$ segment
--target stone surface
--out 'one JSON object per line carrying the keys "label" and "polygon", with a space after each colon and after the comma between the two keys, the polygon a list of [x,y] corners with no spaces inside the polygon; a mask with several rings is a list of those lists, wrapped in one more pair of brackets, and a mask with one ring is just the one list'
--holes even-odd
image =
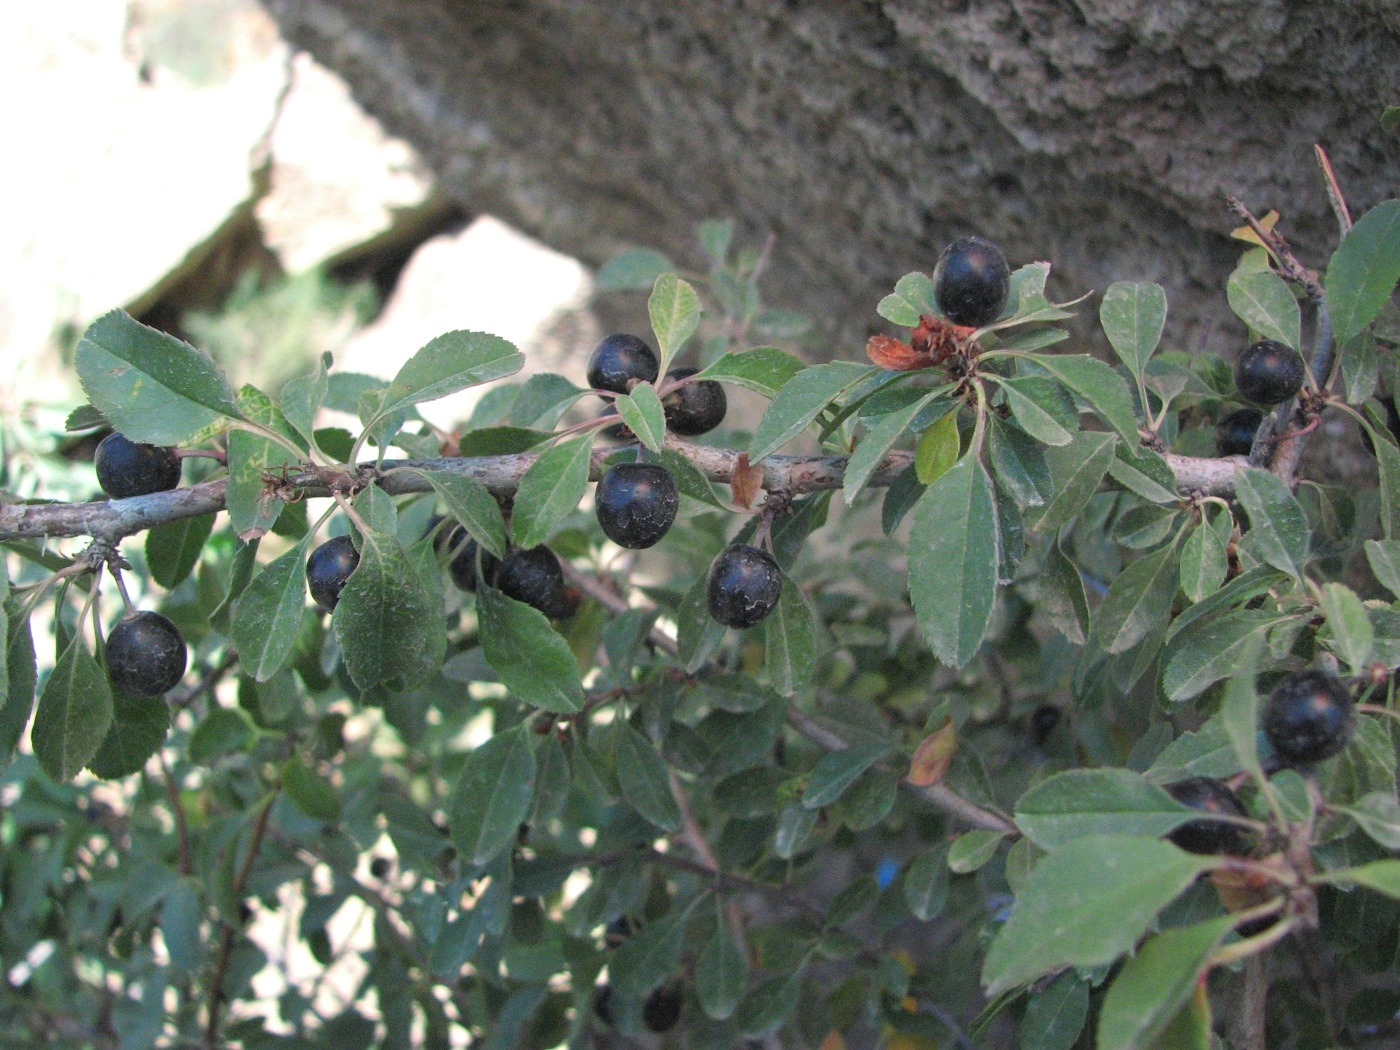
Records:
{"label": "stone surface", "polygon": [[576,2],[572,0],[266,0],[287,35],[345,77],[367,109],[420,150],[450,194],[595,265],[627,243],[658,247],[686,259],[697,219],[734,214],[750,234],[776,233],[771,299],[815,313],[852,345],[832,344],[832,352],[850,355],[877,321],[873,306],[901,273],[930,268],[943,244],[974,232],[1001,242],[1014,264],[1046,258],[1057,266],[1050,289],[1067,297],[1122,279],[1151,279],[1167,285],[1172,305],[1169,340],[1188,346],[1211,325],[1222,350],[1244,335],[1224,305],[1223,282],[1238,252],[1226,235],[1237,223],[1220,202],[1228,190],[1258,212],[1279,208],[1285,230],[1311,265],[1324,265],[1335,231],[1311,146],[1325,144],[1356,212],[1392,194],[1400,140],[1378,128],[1381,106],[1394,99],[1400,9],[1388,0],[1224,0],[1208,4],[1176,0],[938,0],[770,3],[750,0]]}

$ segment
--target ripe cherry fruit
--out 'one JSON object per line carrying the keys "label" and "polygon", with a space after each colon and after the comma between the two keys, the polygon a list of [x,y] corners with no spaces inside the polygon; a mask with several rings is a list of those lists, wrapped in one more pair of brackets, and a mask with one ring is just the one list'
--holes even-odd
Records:
{"label": "ripe cherry fruit", "polygon": [[679,492],[674,480],[665,468],[655,464],[623,463],[610,467],[599,480],[596,491],[595,502],[597,519],[605,534],[618,545],[631,549],[644,549],[654,546],[666,533],[674,522],[679,506]]}
{"label": "ripe cherry fruit", "polygon": [[1259,409],[1246,407],[1232,412],[1220,419],[1216,426],[1216,451],[1218,456],[1248,455],[1252,449],[1256,434],[1263,420],[1263,414]]}
{"label": "ripe cherry fruit", "polygon": [[1264,405],[1276,405],[1296,395],[1302,387],[1305,378],[1306,368],[1301,355],[1295,350],[1275,340],[1264,339],[1249,346],[1237,357],[1234,374],[1236,387],[1242,398]]}
{"label": "ripe cherry fruit", "polygon": [[[727,411],[727,401],[722,385],[712,379],[688,383],[668,393],[662,400],[667,428],[681,436],[697,436],[713,430],[723,422]],[[695,375],[698,370],[687,368],[668,371],[666,379],[676,381]]]}
{"label": "ripe cherry fruit", "polygon": [[182,634],[170,619],[152,611],[140,611],[127,614],[111,631],[106,641],[105,660],[109,680],[121,691],[128,694],[147,697],[161,695],[173,688],[182,678],[187,665],[187,652]]}
{"label": "ripe cherry fruit", "polygon": [[626,394],[632,381],[655,382],[659,374],[659,363],[653,350],[640,338],[626,334],[614,334],[601,340],[591,353],[587,368],[587,381],[592,388]]}
{"label": "ripe cherry fruit", "polygon": [[1341,680],[1325,671],[1309,670],[1288,675],[1271,691],[1261,714],[1261,723],[1266,736],[1280,762],[1289,767],[1320,762],[1341,752],[1350,741],[1356,723],[1351,692]]}
{"label": "ripe cherry fruit", "polygon": [[967,237],[954,241],[940,255],[933,273],[934,295],[938,308],[947,319],[958,325],[977,328],[990,324],[998,318],[1006,305],[1010,288],[1010,269],[1005,256],[997,245],[978,237]]}
{"label": "ripe cherry fruit", "polygon": [[712,562],[707,581],[707,605],[711,616],[724,626],[742,629],[755,625],[771,614],[778,603],[782,589],[782,574],[776,562],[765,550],[746,544],[732,544],[721,551]]}
{"label": "ripe cherry fruit", "polygon": [[[1252,837],[1248,829],[1242,826],[1215,820],[1193,820],[1179,826],[1166,837],[1181,849],[1195,854],[1245,856],[1250,852]],[[1166,785],[1164,790],[1180,803],[1205,813],[1245,818],[1248,812],[1233,791],[1222,781],[1207,777],[1195,777]]]}
{"label": "ripe cherry fruit", "polygon": [[348,534],[332,538],[316,547],[309,556],[306,569],[307,582],[313,600],[326,612],[333,612],[348,580],[358,565],[360,556]]}
{"label": "ripe cherry fruit", "polygon": [[121,499],[174,489],[179,485],[181,478],[181,461],[174,448],[132,442],[119,433],[113,432],[103,439],[95,451],[94,460],[99,485],[110,498]]}

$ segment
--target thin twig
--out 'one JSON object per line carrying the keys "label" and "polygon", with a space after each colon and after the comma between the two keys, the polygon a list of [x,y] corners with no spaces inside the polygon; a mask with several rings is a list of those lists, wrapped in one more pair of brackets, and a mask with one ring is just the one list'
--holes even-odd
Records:
{"label": "thin twig", "polygon": [[176,826],[179,870],[182,876],[189,876],[192,871],[191,850],[186,813],[163,749],[157,751],[168,799]]}
{"label": "thin twig", "polygon": [[1315,157],[1322,171],[1330,203],[1337,219],[1340,235],[1343,239],[1352,228],[1352,220],[1339,184],[1329,158],[1321,145],[1314,144]]}

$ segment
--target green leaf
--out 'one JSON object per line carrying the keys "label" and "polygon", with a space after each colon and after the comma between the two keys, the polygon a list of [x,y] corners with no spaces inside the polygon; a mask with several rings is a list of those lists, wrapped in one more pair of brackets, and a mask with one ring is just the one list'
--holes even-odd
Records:
{"label": "green leaf", "polygon": [[[578,664],[566,641],[552,629],[544,615],[531,607],[507,597],[491,587],[481,586],[476,594],[483,652],[487,661],[511,694],[523,702],[554,713],[571,714],[580,710],[584,699]],[[522,654],[529,654],[529,660],[521,659]]]}
{"label": "green leaf", "polygon": [[939,418],[923,432],[915,447],[914,468],[917,479],[923,486],[931,485],[948,471],[958,460],[961,449],[960,436],[957,424],[957,412],[955,408]]}
{"label": "green leaf", "polygon": [[576,508],[587,490],[593,434],[589,433],[577,438],[561,442],[545,450],[526,471],[521,480],[515,498],[511,524],[515,544],[526,549],[542,545]]}
{"label": "green leaf", "polygon": [[1135,376],[1142,376],[1148,361],[1159,343],[1167,314],[1167,299],[1161,286],[1148,282],[1137,283],[1120,281],[1108,286],[1100,306],[1100,321],[1110,343],[1118,356]]}
{"label": "green leaf", "polygon": [[485,486],[471,477],[447,471],[427,470],[414,470],[428,481],[449,515],[461,524],[480,545],[498,558],[505,559],[507,552],[506,531],[500,508],[496,500]]}
{"label": "green leaf", "polygon": [[1357,220],[1330,260],[1325,280],[1326,296],[1337,343],[1342,346],[1373,321],[1389,299],[1400,277],[1400,200],[1391,199],[1379,204]]}
{"label": "green leaf", "polygon": [[674,270],[674,265],[668,257],[654,250],[642,248],[627,249],[611,259],[600,268],[594,278],[596,288],[601,291],[643,291],[652,288],[658,277],[667,272]]}
{"label": "green leaf", "polygon": [[967,874],[978,870],[991,860],[999,848],[1005,837],[1002,833],[989,830],[974,830],[965,832],[956,838],[950,846],[947,855],[947,863],[950,871],[959,874]]}
{"label": "green leaf", "polygon": [[1333,650],[1346,662],[1355,676],[1361,674],[1371,662],[1375,638],[1374,628],[1365,606],[1353,590],[1341,583],[1325,583],[1322,588],[1320,607],[1327,624],[1327,636]]}
{"label": "green leaf", "polygon": [[753,1038],[762,1038],[777,1030],[797,1008],[801,986],[802,968],[797,966],[792,973],[784,977],[775,977],[762,982],[745,997],[737,1011],[736,1020],[740,1031]]}
{"label": "green leaf", "polygon": [[1400,598],[1400,540],[1388,539],[1386,540],[1367,540],[1364,545],[1367,558],[1371,568],[1377,579],[1394,595]]}
{"label": "green leaf", "polygon": [[1305,513],[1283,480],[1268,471],[1254,468],[1245,468],[1236,474],[1236,496],[1249,518],[1249,536],[1254,550],[1264,562],[1299,579],[1308,553],[1310,531]]}
{"label": "green leaf", "polygon": [[1139,446],[1120,443],[1115,447],[1115,456],[1109,466],[1109,474],[1115,481],[1153,503],[1176,505],[1181,498],[1176,490],[1176,481],[1174,473],[1163,457],[1153,451]]}
{"label": "green leaf", "polygon": [[295,806],[311,819],[329,822],[339,821],[342,810],[341,798],[333,785],[316,771],[309,762],[299,755],[293,755],[284,762],[280,769],[281,786]]}
{"label": "green leaf", "polygon": [[633,387],[629,394],[618,395],[614,403],[621,420],[640,442],[653,452],[660,452],[665,435],[664,409],[654,386],[649,383],[642,382]]}
{"label": "green leaf", "polygon": [[1300,347],[1301,312],[1297,301],[1287,284],[1271,270],[1236,271],[1227,281],[1227,299],[1232,310],[1251,330],[1263,337],[1279,341],[1296,350]]}
{"label": "green leaf", "polygon": [[1126,769],[1103,768],[1099,769],[1073,769],[1053,775],[1028,790],[1016,805],[1016,823],[1026,835],[1042,848],[1055,849],[1086,835],[1115,833],[1150,836],[1163,836],[1190,818],[1192,811],[1174,799],[1163,789],[1147,781],[1139,774]]}
{"label": "green leaf", "polygon": [[215,515],[210,514],[159,523],[148,531],[145,543],[146,560],[152,577],[163,589],[172,590],[187,578],[197,563],[214,526]]}
{"label": "green leaf", "polygon": [[992,415],[989,420],[987,440],[988,466],[999,489],[1009,494],[1023,507],[1042,507],[1053,491],[1053,481],[1041,446],[1019,428]]}
{"label": "green leaf", "polygon": [[149,759],[165,742],[171,719],[170,708],[162,698],[133,697],[113,689],[113,719],[101,746],[88,765],[93,774],[104,779],[116,779],[141,771]]}
{"label": "green leaf", "polygon": [[1314,881],[1326,882],[1345,886],[1349,884],[1360,885],[1400,901],[1400,860],[1385,859],[1375,861],[1355,867],[1338,869],[1314,875]]}
{"label": "green leaf", "polygon": [[514,842],[521,824],[528,818],[533,800],[537,768],[529,726],[522,724],[512,729],[498,733],[470,753],[449,802],[448,821],[453,841],[467,863],[476,866],[487,864]]}
{"label": "green leaf", "polygon": [[1039,401],[1045,400],[1046,391],[1040,385],[1048,382],[1037,377],[1029,377],[1019,381],[1002,381],[1000,385],[1013,418],[1026,433],[1046,445],[1061,446],[1068,444],[1073,438],[1073,432],[1062,425],[1052,412],[1043,407]]}
{"label": "green leaf", "polygon": [[1193,699],[1215,683],[1238,673],[1239,662],[1254,640],[1285,619],[1276,613],[1259,610],[1236,610],[1178,635],[1162,674],[1162,690],[1167,700],[1180,703]]}
{"label": "green leaf", "polygon": [[329,387],[328,370],[332,362],[331,353],[323,352],[311,372],[291,379],[283,384],[280,397],[280,407],[283,416],[308,445],[315,444],[315,419],[326,400]]}
{"label": "green leaf", "polygon": [[1114,457],[1115,436],[1097,432],[1082,432],[1069,445],[1048,450],[1045,457],[1055,481],[1055,494],[1033,525],[1034,530],[1043,533],[1052,532],[1072,520],[1083,508],[1096,491]]}
{"label": "green leaf", "polygon": [[608,959],[610,978],[618,992],[624,997],[639,999],[668,979],[679,965],[685,930],[684,916],[680,909],[676,909],[627,938]]}
{"label": "green leaf", "polygon": [[1090,613],[1080,571],[1064,552],[1056,540],[1050,544],[1046,553],[1039,582],[1038,611],[1073,644],[1082,645],[1086,639],[1090,621]]}
{"label": "green leaf", "polygon": [[707,1016],[716,1021],[723,1021],[732,1016],[743,995],[748,976],[748,960],[734,942],[721,921],[714,936],[699,953],[695,966],[695,991],[702,1008]]}
{"label": "green leaf", "polygon": [[955,667],[965,666],[976,654],[990,625],[998,581],[998,530],[990,478],[973,455],[967,455],[928,488],[916,507],[909,553],[909,586],[921,630],[938,660]]}
{"label": "green leaf", "polygon": [[202,431],[241,416],[225,375],[210,358],[183,341],[141,324],[123,311],[115,310],[94,321],[78,343],[75,362],[82,386],[90,401],[117,430],[133,441],[168,446],[184,443]]}
{"label": "green leaf", "polygon": [[854,782],[884,754],[889,750],[886,744],[862,744],[824,754],[808,776],[801,802],[803,807],[809,810],[816,810],[836,802]]}
{"label": "green leaf", "polygon": [[1113,581],[1093,617],[1093,636],[1096,643],[1107,653],[1123,653],[1143,639],[1155,628],[1166,623],[1170,616],[1172,600],[1177,590],[1179,574],[1176,545],[1169,544],[1156,551],[1147,554],[1128,565]]}
{"label": "green leaf", "polygon": [[232,639],[238,651],[242,670],[260,682],[266,682],[281,668],[295,649],[304,609],[306,592],[305,565],[309,538],[266,565],[253,579],[235,603],[231,627]]}
{"label": "green leaf", "polygon": [[1091,967],[1106,966],[1131,949],[1159,913],[1213,863],[1211,859],[1189,854],[1160,839],[1121,835],[1094,835],[1076,839],[1044,857],[1029,875],[1007,921],[990,944],[983,970],[983,982],[990,997],[1066,966]]}
{"label": "green leaf", "polygon": [[52,779],[62,782],[71,780],[94,758],[103,743],[114,714],[112,691],[104,672],[82,641],[81,635],[75,635],[64,648],[45,684],[31,731],[31,745],[41,767]]}
{"label": "green leaf", "polygon": [[617,744],[617,773],[623,798],[645,819],[665,831],[673,833],[681,829],[682,815],[670,788],[668,771],[665,762],[652,743],[638,731],[625,723],[618,729]]}
{"label": "green leaf", "polygon": [[1364,795],[1351,806],[1332,805],[1332,810],[1351,817],[1363,831],[1378,844],[1389,850],[1400,850],[1400,802],[1393,793],[1385,791],[1373,791]]}
{"label": "green leaf", "polygon": [[729,511],[729,505],[716,496],[714,487],[705,475],[686,457],[673,449],[663,448],[657,458],[661,466],[665,467],[675,481],[681,494],[720,510]]}
{"label": "green leaf", "polygon": [[452,331],[432,339],[405,362],[387,389],[375,413],[376,418],[386,417],[417,404],[438,399],[461,390],[500,379],[519,371],[526,360],[513,344],[498,336],[472,331]]}
{"label": "green leaf", "polygon": [[674,273],[664,273],[657,277],[648,301],[648,315],[658,342],[664,373],[665,365],[698,329],[701,313],[700,300],[693,287]]}
{"label": "green leaf", "polygon": [[190,736],[188,753],[191,760],[202,763],[209,763],[223,755],[249,749],[256,740],[259,733],[247,714],[240,708],[213,707],[198,724]]}
{"label": "green leaf", "polygon": [[1138,422],[1133,410],[1132,398],[1127,385],[1120,375],[1107,364],[1087,355],[1038,355],[1030,359],[1057,378],[1073,393],[1079,396],[1106,422],[1131,445],[1139,443]]}
{"label": "green leaf", "polygon": [[912,328],[918,325],[923,314],[938,314],[935,302],[933,281],[927,273],[911,272],[900,278],[897,282],[893,293],[882,298],[876,308],[879,315],[894,324]]}
{"label": "green leaf", "polygon": [[[361,536],[359,562],[344,588],[331,620],[350,678],[365,693],[380,686],[396,691],[405,691],[423,683],[439,669],[442,642],[432,636],[444,630],[440,605],[434,601],[392,532],[368,531]],[[378,492],[369,488],[358,502],[363,503],[367,494]]]}
{"label": "green leaf", "polygon": [[1227,685],[1220,713],[1221,725],[1241,768],[1249,772],[1257,783],[1271,791],[1260,765],[1257,748],[1259,700],[1255,685],[1263,639],[1261,635],[1256,634],[1249,637],[1239,657],[1237,668]]}
{"label": "green leaf", "polygon": [[1381,356],[1374,334],[1369,331],[1363,331],[1338,350],[1345,401],[1350,404],[1361,404],[1368,400],[1376,391],[1380,376]]}
{"label": "green leaf", "polygon": [[847,504],[853,503],[890,451],[908,429],[915,416],[941,393],[935,391],[897,411],[882,417],[877,424],[864,434],[848,461],[843,480],[843,495]]}
{"label": "green leaf", "polygon": [[1400,536],[1400,450],[1385,436],[1381,436],[1369,424],[1366,428],[1371,440],[1377,459],[1380,498],[1379,515],[1383,534],[1386,539],[1395,539]]}
{"label": "green leaf", "polygon": [[[1181,590],[1191,602],[1199,602],[1218,590],[1225,581],[1228,570],[1227,536],[1231,519],[1227,513],[1220,513],[1213,522],[1202,521],[1188,537],[1183,546],[1180,567]],[[1221,536],[1220,522],[1226,527],[1226,536]]]}
{"label": "green leaf", "polygon": [[7,642],[5,649],[5,662],[6,677],[3,683],[3,703],[0,707],[0,770],[7,766],[13,757],[20,738],[28,725],[34,704],[37,675],[36,658],[28,614],[22,615],[16,599],[12,597],[6,602]]}
{"label": "green leaf", "polygon": [[707,593],[707,574],[702,573],[683,598],[677,611],[677,642],[679,654],[687,673],[693,673],[701,667],[724,638],[726,628],[709,615]]}
{"label": "green leaf", "polygon": [[1096,1050],[1132,1050],[1152,1046],[1186,1002],[1206,968],[1210,956],[1232,929],[1233,917],[1224,916],[1203,923],[1170,929],[1149,938],[1124,966],[1109,988],[1100,1013]]}
{"label": "green leaf", "polygon": [[506,422],[516,427],[552,429],[567,410],[587,394],[586,390],[575,385],[564,377],[553,373],[539,373],[528,378],[523,385],[516,387],[517,394],[511,406]]}
{"label": "green leaf", "polygon": [[756,463],[776,451],[799,434],[832,402],[863,380],[878,373],[876,368],[854,362],[834,362],[805,369],[785,384],[769,406],[753,437],[749,451],[750,461]]}
{"label": "green leaf", "polygon": [[803,362],[788,352],[774,347],[757,347],[750,350],[727,353],[696,375],[695,380],[708,379],[740,385],[772,399],[786,383],[806,368]]}
{"label": "green leaf", "polygon": [[923,852],[911,862],[905,873],[903,884],[904,899],[912,914],[922,922],[932,921],[942,910],[947,900],[949,888],[948,849],[941,846]]}
{"label": "green leaf", "polygon": [[1058,977],[1043,991],[1031,994],[1022,1025],[1021,1050],[1072,1050],[1084,1026],[1089,1010],[1089,984],[1075,974],[1067,973]]}
{"label": "green leaf", "polygon": [[[268,494],[264,475],[281,467],[296,463],[298,458],[289,449],[267,437],[243,430],[236,430],[228,435],[228,480],[226,499],[230,523],[237,535],[246,542],[264,534],[275,523],[285,502]],[[238,404],[245,417],[269,430],[290,438],[296,434],[270,397],[253,387],[245,385],[238,393]]]}
{"label": "green leaf", "polygon": [[764,623],[765,651],[765,668],[772,688],[786,698],[811,685],[816,666],[816,629],[814,617],[800,588],[784,574],[780,598],[777,606]]}

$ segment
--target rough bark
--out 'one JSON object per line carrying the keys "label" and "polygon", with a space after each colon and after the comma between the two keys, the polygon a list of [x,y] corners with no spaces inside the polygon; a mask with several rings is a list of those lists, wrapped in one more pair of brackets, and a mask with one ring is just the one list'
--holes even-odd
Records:
{"label": "rough bark", "polygon": [[748,232],[777,234],[771,299],[808,310],[849,341],[881,325],[872,307],[902,272],[930,268],[942,244],[974,231],[1002,242],[1014,262],[1049,258],[1059,275],[1051,289],[1075,294],[1122,278],[1159,280],[1172,298],[1171,336],[1182,346],[1214,329],[1221,350],[1243,335],[1225,307],[1222,284],[1236,256],[1221,193],[1231,191],[1258,213],[1277,207],[1289,237],[1310,265],[1324,266],[1336,233],[1311,146],[1324,144],[1356,212],[1393,193],[1400,138],[1379,128],[1381,106],[1395,101],[1400,12],[1390,0],[892,0],[886,2],[731,0],[581,2],[573,0],[266,0],[288,37],[345,76],[367,109],[422,151],[449,194],[473,210],[491,211],[562,250],[596,264],[627,243],[658,247],[694,263],[693,224],[704,216],[736,216]]}

